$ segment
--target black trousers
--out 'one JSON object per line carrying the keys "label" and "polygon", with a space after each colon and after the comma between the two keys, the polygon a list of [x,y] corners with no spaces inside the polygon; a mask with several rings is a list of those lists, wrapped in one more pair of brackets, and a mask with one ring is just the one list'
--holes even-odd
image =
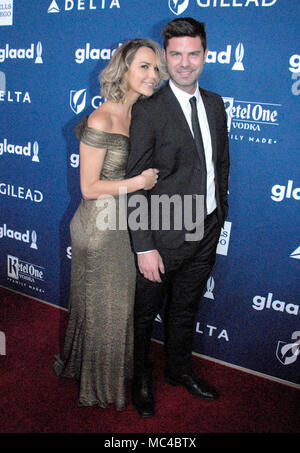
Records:
{"label": "black trousers", "polygon": [[154,321],[166,299],[164,322],[165,332],[166,372],[170,375],[175,377],[189,371],[191,367],[190,362],[193,342],[195,318],[203,291],[216,259],[216,249],[221,229],[217,219],[216,210],[205,219],[204,235],[201,241],[186,242],[178,249],[159,249],[165,268],[165,274],[161,275],[162,283],[151,282],[138,271],[137,279],[134,318],[134,377],[137,379],[146,374],[152,368],[149,359],[149,352]]}

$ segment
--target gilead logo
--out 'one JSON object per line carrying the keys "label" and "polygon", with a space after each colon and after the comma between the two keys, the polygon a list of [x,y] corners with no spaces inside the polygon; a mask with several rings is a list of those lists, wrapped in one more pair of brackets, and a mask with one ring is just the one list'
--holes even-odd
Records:
{"label": "gilead logo", "polygon": [[43,193],[40,191],[36,189],[27,188],[10,184],[8,184],[0,182],[0,195],[4,195],[16,198],[27,200],[34,202],[39,203],[43,201]]}
{"label": "gilead logo", "polygon": [[247,7],[251,6],[258,7],[269,7],[274,5],[278,1],[276,0],[197,0],[197,2],[198,6],[203,7]]}
{"label": "gilead logo", "polygon": [[289,314],[296,315],[298,315],[299,311],[299,305],[294,304],[290,303],[285,303],[287,302],[277,300],[273,300],[273,294],[269,292],[267,297],[261,296],[258,295],[253,298],[253,302],[252,307],[253,308],[258,311],[261,311],[265,309],[271,309],[275,311],[285,312]]}

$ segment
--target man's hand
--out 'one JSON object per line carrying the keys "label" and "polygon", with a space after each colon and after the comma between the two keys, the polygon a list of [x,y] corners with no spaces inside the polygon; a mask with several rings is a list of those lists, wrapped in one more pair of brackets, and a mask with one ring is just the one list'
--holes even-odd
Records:
{"label": "man's hand", "polygon": [[139,269],[143,276],[151,281],[161,283],[162,281],[160,275],[160,271],[163,275],[165,271],[162,259],[157,249],[152,251],[138,254],[138,263]]}

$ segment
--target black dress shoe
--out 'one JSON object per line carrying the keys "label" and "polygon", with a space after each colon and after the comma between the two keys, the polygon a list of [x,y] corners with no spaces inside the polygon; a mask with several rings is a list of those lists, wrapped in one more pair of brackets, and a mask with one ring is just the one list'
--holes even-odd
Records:
{"label": "black dress shoe", "polygon": [[133,381],[132,400],[133,404],[140,415],[145,418],[149,418],[155,415],[155,403],[152,391],[152,381],[151,376],[145,376]]}
{"label": "black dress shoe", "polygon": [[213,387],[209,386],[206,382],[201,380],[196,376],[192,373],[187,373],[189,374],[184,374],[180,376],[175,377],[165,374],[165,381],[169,384],[175,386],[183,386],[187,389],[189,393],[200,398],[208,400],[216,400],[219,396],[217,391]]}

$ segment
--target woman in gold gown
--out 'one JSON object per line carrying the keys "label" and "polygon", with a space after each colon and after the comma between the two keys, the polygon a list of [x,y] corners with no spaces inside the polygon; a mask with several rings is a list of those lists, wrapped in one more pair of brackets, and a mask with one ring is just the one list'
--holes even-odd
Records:
{"label": "woman in gold gown", "polygon": [[121,191],[129,193],[142,189],[150,190],[156,183],[159,171],[155,169],[149,169],[131,179],[124,179],[129,147],[129,131],[132,106],[140,96],[151,96],[164,76],[159,47],[153,41],[142,39],[135,39],[124,44],[116,50],[109,64],[101,74],[100,81],[102,89],[101,94],[108,100],[79,124],[75,129],[76,134],[80,141],[80,180],[82,199],[70,225],[72,253],[69,318],[63,349],[55,358],[54,371],[59,376],[77,379],[79,388],[78,405],[83,406],[98,405],[105,409],[112,403],[119,412],[126,408],[127,380],[132,377],[133,346],[133,312],[136,270],[128,232],[123,222],[122,228],[105,225],[105,219],[112,218],[119,219],[119,205],[126,194],[120,195]]}

